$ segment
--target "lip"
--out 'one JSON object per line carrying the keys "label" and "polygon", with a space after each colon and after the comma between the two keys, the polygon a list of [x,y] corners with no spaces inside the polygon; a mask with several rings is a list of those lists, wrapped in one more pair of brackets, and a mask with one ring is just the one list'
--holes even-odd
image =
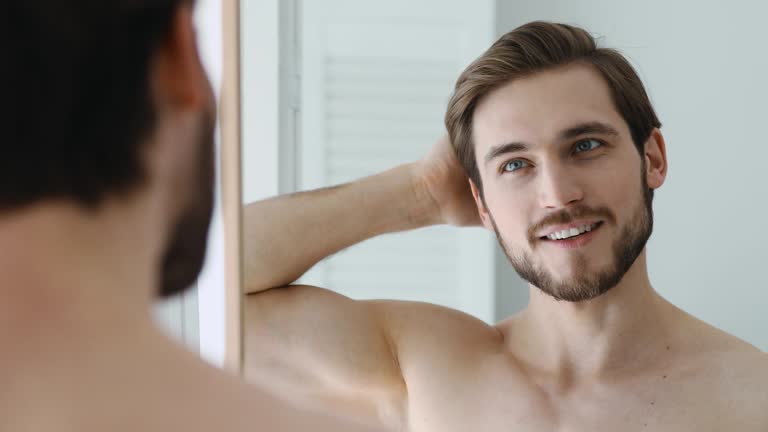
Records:
{"label": "lip", "polygon": [[[547,238],[540,239],[542,243],[551,245],[566,249],[573,249],[585,246],[594,239],[596,233],[600,231],[604,223],[598,221],[599,223],[595,228],[578,236],[560,240],[551,240]],[[558,228],[551,232],[560,231],[558,230],[569,228],[583,226],[583,222],[578,223],[574,225],[575,224],[562,225],[563,228]]]}
{"label": "lip", "polygon": [[584,219],[565,224],[549,226],[547,230],[540,233],[538,235],[539,238],[545,237],[553,233],[564,230],[568,229],[581,227],[587,225],[591,225],[599,222],[602,226],[602,220],[596,219]]}

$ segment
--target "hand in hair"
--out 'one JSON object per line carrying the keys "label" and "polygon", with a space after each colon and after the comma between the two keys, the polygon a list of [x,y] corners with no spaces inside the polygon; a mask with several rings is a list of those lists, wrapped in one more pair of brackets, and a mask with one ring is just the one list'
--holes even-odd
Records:
{"label": "hand in hair", "polygon": [[429,152],[419,161],[415,165],[417,179],[429,193],[436,207],[436,212],[440,218],[440,222],[456,226],[475,226],[481,223],[466,173],[460,164],[450,143],[448,135],[444,135],[434,144]]}

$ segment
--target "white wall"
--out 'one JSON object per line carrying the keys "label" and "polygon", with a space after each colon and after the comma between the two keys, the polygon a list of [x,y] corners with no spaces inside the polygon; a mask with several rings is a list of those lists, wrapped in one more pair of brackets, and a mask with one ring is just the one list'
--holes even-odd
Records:
{"label": "white wall", "polygon": [[[604,36],[604,44],[624,51],[640,72],[663,124],[670,166],[667,181],[655,197],[655,230],[648,247],[651,282],[660,293],[685,310],[768,351],[768,273],[766,269],[768,233],[761,225],[768,206],[764,185],[768,184],[766,133],[762,127],[768,112],[768,54],[763,46],[768,36],[764,21],[768,13],[768,4],[751,1],[699,1],[673,2],[660,0],[498,1],[498,35],[536,18],[582,25],[594,34]],[[516,276],[507,274],[504,280],[512,290],[525,289]],[[499,306],[502,311],[520,308],[519,298]]]}

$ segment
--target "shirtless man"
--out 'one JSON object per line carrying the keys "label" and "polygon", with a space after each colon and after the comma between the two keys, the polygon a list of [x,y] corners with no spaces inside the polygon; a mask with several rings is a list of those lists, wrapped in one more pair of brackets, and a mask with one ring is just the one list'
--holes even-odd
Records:
{"label": "shirtless man", "polygon": [[[532,22],[505,35],[461,75],[445,116],[450,139],[440,139],[424,159],[344,186],[271,199],[251,205],[246,211],[246,289],[251,293],[246,302],[247,376],[305,405],[340,412],[397,430],[420,432],[477,431],[768,431],[768,357],[754,347],[695,318],[666,301],[652,288],[647,274],[645,244],[652,231],[652,192],[663,185],[667,171],[665,144],[658,121],[639,78],[621,54],[597,47],[586,31],[565,25]],[[482,225],[496,234],[512,265],[530,284],[530,303],[523,312],[490,326],[464,313],[430,304],[394,301],[355,301],[320,287],[289,285],[321,259],[372,236],[435,224]]]}
{"label": "shirtless man", "polygon": [[192,4],[182,0],[14,0],[4,3],[0,28],[4,31],[4,98],[2,155],[0,165],[0,432],[60,431],[191,432],[230,431],[339,431],[340,425],[330,419],[304,417],[256,389],[212,367],[167,338],[153,322],[150,307],[157,296],[175,294],[193,283],[202,265],[213,198],[213,95],[199,60],[192,23]]}

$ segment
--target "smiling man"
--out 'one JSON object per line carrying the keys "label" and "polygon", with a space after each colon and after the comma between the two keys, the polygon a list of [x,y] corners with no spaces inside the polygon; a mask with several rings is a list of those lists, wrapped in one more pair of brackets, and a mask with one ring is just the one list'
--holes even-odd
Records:
{"label": "smiling man", "polygon": [[[592,58],[577,59],[565,65],[568,55],[543,59],[540,64],[505,68],[500,62],[516,54],[499,45],[469,71],[492,65],[501,66],[499,73],[479,78],[465,73],[448,114],[448,121],[461,162],[470,174],[472,188],[485,226],[493,230],[513,266],[523,278],[553,298],[573,302],[589,300],[603,294],[617,285],[642,253],[652,230],[652,192],[663,183],[667,170],[664,143],[659,130],[660,124],[641,83],[628,65],[616,52],[608,50],[596,51]],[[471,120],[466,105],[477,102]],[[534,68],[545,69],[534,76],[526,77]],[[572,43],[587,43],[591,40],[573,38]],[[524,232],[514,227],[529,226]],[[558,64],[558,69],[545,70]],[[478,158],[483,166],[474,164]]]}
{"label": "smiling man", "polygon": [[[506,34],[461,74],[445,117],[450,139],[441,139],[423,160],[336,188],[285,196],[253,204],[246,211],[246,288],[252,293],[247,300],[248,376],[306,406],[337,411],[397,430],[426,431],[642,431],[768,431],[768,358],[756,348],[685,313],[660,296],[648,281],[645,245],[653,229],[652,193],[664,183],[667,171],[665,144],[658,120],[640,80],[630,64],[616,51],[598,47],[588,32],[568,25],[534,22]],[[319,287],[289,285],[321,259],[372,236],[442,223],[459,226],[481,224],[495,233],[512,266],[530,283],[530,303],[524,311],[492,326],[460,312],[428,304],[391,301],[355,301]]]}

